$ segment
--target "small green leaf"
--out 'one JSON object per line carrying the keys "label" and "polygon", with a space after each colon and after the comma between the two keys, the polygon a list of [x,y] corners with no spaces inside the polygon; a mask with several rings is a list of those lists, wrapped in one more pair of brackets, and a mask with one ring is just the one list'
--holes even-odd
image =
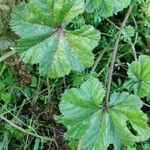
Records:
{"label": "small green leaf", "polygon": [[32,78],[31,85],[29,86],[33,87],[37,87],[38,82],[36,77],[34,76],[32,76]]}
{"label": "small green leaf", "polygon": [[56,0],[58,1],[50,0],[41,1],[39,0],[33,0],[26,4],[24,3],[20,5],[12,12],[11,16],[12,18],[11,23],[11,27],[13,31],[21,37],[21,38],[18,42],[17,46],[15,48],[21,55],[22,60],[27,63],[34,64],[39,64],[39,71],[41,75],[47,75],[52,78],[62,77],[63,76],[69,74],[71,70],[78,71],[82,71],[86,68],[92,66],[94,57],[92,50],[97,46],[100,39],[100,33],[93,26],[89,25],[85,25],[79,29],[74,31],[70,31],[66,29],[67,25],[71,22],[71,20],[80,14],[84,12],[84,0],[68,0],[70,1],[62,0]]}
{"label": "small green leaf", "polygon": [[150,59],[149,57],[145,55],[142,55],[140,56],[138,61],[134,61],[129,67],[128,71],[128,75],[130,79],[129,81],[125,82],[124,87],[128,89],[129,90],[134,90],[135,94],[136,94],[141,97],[148,96],[150,93]]}
{"label": "small green leaf", "polygon": [[123,40],[131,43],[132,41],[133,36],[134,38],[135,32],[135,28],[133,26],[129,25],[130,26],[126,26],[121,32],[122,36],[121,34],[121,37]]}
{"label": "small green leaf", "polygon": [[9,103],[11,99],[11,94],[7,92],[2,92],[0,95],[1,98],[4,102]]}
{"label": "small green leaf", "polygon": [[147,124],[147,116],[140,110],[143,105],[142,101],[138,97],[134,95],[130,95],[126,92],[122,93],[115,93],[111,95],[110,101],[107,107],[102,103],[104,97],[105,91],[102,86],[98,79],[91,77],[87,81],[83,83],[79,89],[71,88],[73,89],[66,90],[62,96],[62,100],[59,106],[62,114],[59,118],[56,118],[65,125],[67,129],[66,136],[69,140],[80,140],[82,143],[82,150],[106,150],[110,144],[113,144],[115,150],[120,150],[122,145],[132,145],[136,142],[147,140],[150,136],[150,130]]}

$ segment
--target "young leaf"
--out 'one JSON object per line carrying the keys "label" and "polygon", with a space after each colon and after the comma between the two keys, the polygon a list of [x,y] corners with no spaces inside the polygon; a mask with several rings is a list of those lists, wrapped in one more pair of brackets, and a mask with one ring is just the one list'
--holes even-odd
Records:
{"label": "young leaf", "polygon": [[64,125],[66,126],[67,130],[66,137],[71,140],[80,140],[82,144],[82,149],[89,150],[106,150],[110,144],[113,144],[115,150],[120,150],[122,144],[130,145],[136,142],[147,140],[150,136],[150,130],[147,124],[147,116],[140,110],[142,106],[142,101],[138,97],[134,95],[130,95],[126,92],[122,93],[116,93],[112,94],[110,99],[109,106],[102,105],[102,99],[103,101],[105,91],[102,86],[98,79],[91,77],[84,83],[83,83],[79,89],[71,88],[73,89],[66,90],[62,97],[62,100],[60,104],[60,110],[62,114],[59,118]]}
{"label": "young leaf", "polygon": [[112,15],[113,15],[113,13],[123,10],[125,8],[130,4],[131,0],[86,0],[86,8],[88,12],[92,12],[96,9],[100,10],[99,11],[100,16],[103,17],[108,17]]}
{"label": "young leaf", "polygon": [[140,56],[138,61],[134,61],[129,67],[128,71],[128,75],[130,79],[129,81],[125,82],[124,87],[128,89],[128,90],[132,90],[133,89],[135,93],[136,94],[140,96],[141,97],[148,96],[150,93],[150,59],[149,57],[145,55],[142,55]]}
{"label": "young leaf", "polygon": [[65,28],[71,20],[80,14],[84,11],[84,0],[56,0],[58,1],[50,0],[32,0],[27,4],[24,3],[20,5],[12,12],[11,16],[12,18],[11,23],[11,27],[13,31],[21,37],[16,48],[17,51],[21,53],[21,57],[24,62],[32,64],[39,64],[39,70],[42,75],[47,75],[52,78],[62,77],[67,74],[72,70],[81,71],[88,67],[90,67],[93,63],[94,56],[91,51],[97,46],[100,38],[100,34],[94,27],[90,25],[86,25],[75,31],[70,31]]}

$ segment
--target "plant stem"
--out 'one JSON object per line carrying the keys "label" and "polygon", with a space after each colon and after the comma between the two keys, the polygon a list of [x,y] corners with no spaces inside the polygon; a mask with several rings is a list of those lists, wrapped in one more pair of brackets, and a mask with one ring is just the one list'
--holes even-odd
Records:
{"label": "plant stem", "polygon": [[79,140],[79,141],[78,145],[77,150],[81,150],[82,144],[82,140]]}
{"label": "plant stem", "polygon": [[99,54],[99,55],[97,59],[92,68],[91,74],[94,73],[98,65],[104,54],[107,50],[109,48],[107,48],[103,49],[104,50],[100,53]]}
{"label": "plant stem", "polygon": [[132,46],[133,55],[136,62],[138,60],[135,47],[135,44],[131,43],[131,48]]}
{"label": "plant stem", "polygon": [[2,119],[13,127],[22,132],[26,134],[29,134],[33,136],[41,139],[41,140],[50,141],[55,141],[51,138],[47,137],[38,135],[38,134],[31,132],[20,127],[11,121],[6,118],[2,115],[0,115],[1,120]]}
{"label": "plant stem", "polygon": [[117,29],[120,30],[120,28],[110,20],[107,18],[105,19]]}
{"label": "plant stem", "polygon": [[109,74],[107,82],[106,95],[105,100],[105,104],[107,107],[110,95],[110,91],[112,82],[112,78],[114,69],[114,67],[116,56],[119,46],[121,34],[122,29],[124,28],[127,22],[129,16],[131,12],[133,7],[131,6],[130,6],[125,16],[119,31],[116,37],[116,41],[114,46],[111,60],[110,65]]}
{"label": "plant stem", "polygon": [[150,108],[150,105],[147,104],[143,102],[143,106],[144,105]]}
{"label": "plant stem", "polygon": [[10,57],[16,53],[13,49],[12,51],[10,51],[2,56],[0,58],[0,62],[1,62]]}

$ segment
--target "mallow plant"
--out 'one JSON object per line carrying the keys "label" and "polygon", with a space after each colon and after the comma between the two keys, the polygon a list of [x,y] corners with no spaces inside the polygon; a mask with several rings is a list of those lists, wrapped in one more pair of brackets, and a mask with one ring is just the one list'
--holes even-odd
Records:
{"label": "mallow plant", "polygon": [[90,74],[87,80],[82,83],[79,87],[73,87],[65,90],[61,98],[59,106],[61,115],[55,117],[56,121],[63,124],[66,128],[65,136],[66,140],[76,143],[78,148],[85,150],[106,150],[112,145],[115,150],[120,150],[127,146],[132,146],[136,143],[148,140],[150,136],[150,129],[147,123],[148,121],[147,115],[140,110],[144,104],[142,99],[150,94],[150,56],[140,55],[138,60],[136,60],[128,66],[128,80],[124,83],[122,92],[112,91],[111,86],[114,65],[122,30],[123,30],[127,22],[129,16],[132,10],[132,5],[137,1],[125,0],[48,0],[31,0],[27,3],[23,2],[17,6],[12,11],[10,24],[11,28],[19,37],[14,48],[16,52],[20,55],[21,60],[27,64],[37,64],[40,75],[55,79],[69,75],[73,70],[77,73],[91,67],[94,63],[95,57],[93,51],[99,44],[101,35],[99,30],[92,25],[86,23],[78,29],[72,29],[68,27],[72,20],[80,15],[85,14],[92,13],[96,11],[101,18],[107,18],[129,6],[127,13],[123,21],[119,31],[115,37],[116,41],[113,49],[108,76],[108,82],[106,88],[103,82],[100,82],[101,79],[93,76],[93,74]]}

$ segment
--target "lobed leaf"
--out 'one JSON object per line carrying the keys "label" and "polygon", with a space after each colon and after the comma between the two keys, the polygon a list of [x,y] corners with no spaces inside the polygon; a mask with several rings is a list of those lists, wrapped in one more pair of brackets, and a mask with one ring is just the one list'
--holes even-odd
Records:
{"label": "lobed leaf", "polygon": [[74,31],[70,31],[65,28],[71,20],[84,11],[84,0],[56,0],[58,1],[50,0],[32,0],[27,4],[24,3],[20,5],[12,12],[11,16],[12,18],[11,23],[11,27],[14,32],[18,34],[21,38],[15,48],[21,55],[22,60],[26,63],[35,64],[39,64],[39,71],[41,75],[47,75],[52,78],[62,77],[63,76],[70,73],[71,70],[77,71],[81,71],[88,67],[92,66],[94,57],[92,50],[97,46],[100,39],[100,34],[94,27],[90,25],[86,25]]}
{"label": "lobed leaf", "polygon": [[149,57],[145,55],[142,55],[140,56],[138,61],[134,61],[129,67],[128,71],[128,75],[130,79],[129,81],[125,82],[124,87],[128,89],[129,90],[134,90],[135,94],[139,95],[141,97],[148,96],[150,93],[150,59]]}
{"label": "lobed leaf", "polygon": [[130,94],[126,92],[120,93],[116,93],[112,94],[110,98],[109,107],[106,107],[102,102],[104,97],[105,91],[103,88],[101,83],[95,78],[91,77],[84,83],[83,83],[79,89],[71,88],[73,89],[66,90],[62,97],[62,100],[59,106],[62,114],[59,118],[64,125],[66,126],[67,130],[66,137],[71,140],[80,140],[82,143],[82,149],[89,150],[97,150],[101,149],[103,150],[107,150],[110,144],[113,144],[115,150],[120,150],[122,145],[131,145],[137,142],[147,140],[150,136],[150,130],[147,124],[147,116],[140,110],[143,105],[142,101],[138,97],[134,95],[130,95]]}

